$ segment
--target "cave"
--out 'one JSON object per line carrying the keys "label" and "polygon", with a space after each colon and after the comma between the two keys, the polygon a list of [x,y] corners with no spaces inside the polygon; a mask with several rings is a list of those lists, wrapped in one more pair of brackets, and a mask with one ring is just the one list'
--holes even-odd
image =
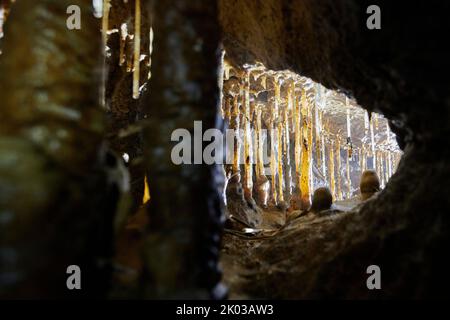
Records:
{"label": "cave", "polygon": [[[392,1],[376,1],[381,13],[380,28],[368,28],[371,2],[352,0],[167,0],[163,1],[127,0],[0,0],[0,297],[7,299],[65,298],[112,299],[336,299],[449,298],[446,249],[449,243],[449,79],[449,54],[444,42],[450,5],[440,0],[406,6]],[[68,270],[81,269],[83,290],[68,290]],[[369,270],[381,271],[381,286],[369,289]],[[376,181],[376,188],[366,192],[361,181],[367,171]],[[325,208],[316,191],[326,192]]]}

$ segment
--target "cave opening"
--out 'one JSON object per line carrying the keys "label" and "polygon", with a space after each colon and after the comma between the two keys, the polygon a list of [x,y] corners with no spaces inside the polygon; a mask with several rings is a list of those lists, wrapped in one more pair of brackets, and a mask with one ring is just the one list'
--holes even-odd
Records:
{"label": "cave opening", "polygon": [[[395,134],[390,129],[388,120],[380,113],[370,113],[357,104],[355,100],[344,93],[326,88],[313,80],[288,70],[269,70],[260,62],[238,66],[231,65],[224,51],[222,66],[221,114],[226,124],[227,130],[231,129],[231,144],[227,143],[225,149],[227,160],[224,165],[225,185],[224,191],[226,222],[223,259],[225,281],[231,284],[233,297],[241,297],[240,276],[251,271],[235,268],[240,256],[246,256],[250,259],[265,259],[252,251],[255,246],[243,245],[241,241],[260,241],[274,237],[283,237],[283,233],[317,224],[316,228],[320,228],[320,219],[327,216],[358,210],[365,201],[375,196],[375,191],[366,197],[362,180],[364,172],[374,174],[379,183],[377,192],[382,191],[397,168],[403,153],[398,146]],[[318,210],[314,209],[314,196],[318,204],[321,200],[321,188],[330,191],[331,202]],[[242,286],[251,286],[250,282]]]}
{"label": "cave opening", "polygon": [[386,119],[380,114],[367,112],[352,99],[340,92],[327,89],[309,78],[303,77],[290,71],[270,71],[261,63],[233,68],[225,58],[223,65],[222,106],[221,111],[228,128],[233,130],[233,145],[227,144],[226,151],[227,160],[224,168],[227,181],[225,191],[228,217],[239,221],[247,227],[254,227],[261,223],[261,208],[274,211],[278,210],[283,214],[297,210],[309,210],[314,189],[328,187],[337,206],[349,209],[360,194],[359,186],[362,173],[367,170],[376,171],[382,189],[394,173],[402,154]]}

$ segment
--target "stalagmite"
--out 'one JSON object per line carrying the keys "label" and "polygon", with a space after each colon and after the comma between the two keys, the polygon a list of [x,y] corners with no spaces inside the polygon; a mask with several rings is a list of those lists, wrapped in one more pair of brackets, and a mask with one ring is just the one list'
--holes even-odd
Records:
{"label": "stalagmite", "polygon": [[133,62],[134,60],[133,81],[133,98],[138,99],[140,94],[139,90],[140,84],[140,61],[141,39],[141,9],[140,0],[135,0],[135,19],[134,42],[134,55]]}

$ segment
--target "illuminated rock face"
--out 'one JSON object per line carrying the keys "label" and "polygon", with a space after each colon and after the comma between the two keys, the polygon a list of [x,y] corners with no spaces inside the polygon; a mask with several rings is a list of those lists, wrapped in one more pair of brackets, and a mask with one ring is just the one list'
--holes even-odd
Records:
{"label": "illuminated rock face", "polygon": [[[308,209],[311,203],[311,195],[317,187],[329,187],[335,200],[349,199],[359,194],[359,182],[362,172],[367,168],[375,169],[381,178],[384,186],[394,172],[402,153],[399,149],[386,119],[375,112],[371,116],[353,100],[340,93],[325,88],[312,80],[289,71],[277,71],[269,70],[259,63],[254,65],[234,66],[228,63],[226,52],[223,71],[222,114],[231,129],[235,130],[235,143],[233,151],[229,150],[234,158],[234,164],[227,166],[227,177],[236,177],[229,186],[229,196],[235,199],[227,201],[229,213],[253,226],[258,223],[254,218],[246,217],[246,215],[256,216],[251,204],[247,210],[245,203],[255,203],[261,207],[291,207],[291,209]],[[239,197],[241,205],[235,205],[236,193],[231,190],[237,186],[242,187],[244,197]],[[234,181],[239,177],[243,178],[239,181]]]}

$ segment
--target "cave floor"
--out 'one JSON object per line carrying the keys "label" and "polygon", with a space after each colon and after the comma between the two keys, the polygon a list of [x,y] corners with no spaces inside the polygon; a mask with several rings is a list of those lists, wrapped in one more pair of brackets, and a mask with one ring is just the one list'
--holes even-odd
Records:
{"label": "cave floor", "polygon": [[[302,290],[292,285],[300,273],[304,272],[305,268],[301,263],[307,259],[314,259],[311,255],[311,246],[315,246],[315,239],[324,238],[327,227],[351,213],[346,212],[358,205],[356,198],[346,201],[341,201],[334,204],[335,211],[323,214],[308,213],[304,215],[298,216],[299,212],[290,213],[290,218],[285,219],[286,214],[280,211],[263,212],[264,228],[267,232],[251,235],[244,235],[240,233],[225,232],[222,243],[221,264],[224,272],[223,280],[230,290],[229,299],[255,299],[276,298],[287,299],[294,298],[300,295],[297,290]],[[309,246],[309,250],[301,250],[304,246]],[[287,220],[282,227],[280,222]]]}

